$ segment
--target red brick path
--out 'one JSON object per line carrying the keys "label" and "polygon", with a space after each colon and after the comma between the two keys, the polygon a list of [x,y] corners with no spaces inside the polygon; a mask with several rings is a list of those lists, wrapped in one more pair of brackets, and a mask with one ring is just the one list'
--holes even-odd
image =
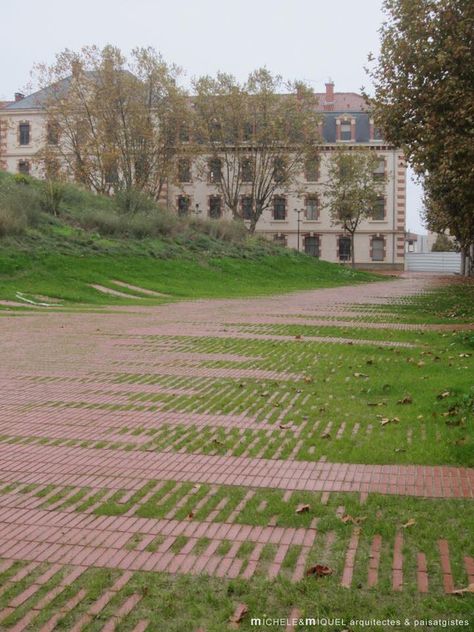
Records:
{"label": "red brick path", "polygon": [[[369,492],[439,498],[472,498],[474,494],[474,473],[463,468],[351,464],[225,456],[174,451],[150,452],[109,447],[105,449],[67,445],[67,440],[119,441],[118,427],[154,429],[163,424],[193,426],[199,431],[208,426],[227,429],[261,429],[263,423],[245,412],[226,415],[188,411],[130,410],[113,406],[129,401],[123,396],[132,392],[198,397],[214,379],[277,380],[284,383],[302,378],[289,367],[284,371],[202,366],[207,361],[243,362],[256,359],[225,352],[200,354],[185,351],[186,338],[179,349],[164,338],[158,355],[147,347],[148,336],[194,336],[268,338],[273,336],[238,332],[239,324],[258,323],[334,324],[323,318],[335,317],[335,324],[349,326],[344,317],[357,316],[356,326],[363,326],[371,311],[353,311],[351,304],[377,304],[425,290],[433,280],[414,277],[363,286],[322,290],[265,299],[198,301],[149,308],[128,307],[106,313],[35,313],[1,318],[0,419],[0,485],[52,485],[71,488],[63,500],[82,488],[90,488],[91,494],[100,490],[125,490],[126,498],[150,481],[183,481],[250,488],[243,503],[259,488],[285,489],[285,499],[298,490],[321,492],[323,504],[332,492],[358,492],[363,502]],[[59,501],[45,508],[33,493],[19,493],[13,488],[0,495],[0,574],[18,560],[29,564],[8,580],[10,585],[46,562],[50,567],[0,613],[0,622],[35,594],[39,587],[67,564],[67,573],[54,590],[58,594],[88,567],[116,568],[123,572],[119,580],[83,614],[72,630],[84,628],[128,582],[133,571],[160,571],[249,578],[259,572],[271,579],[279,575],[290,552],[297,553],[294,564],[284,571],[295,581],[301,579],[316,550],[320,556],[329,555],[336,536],[331,532],[323,537],[317,532],[317,519],[306,529],[236,524],[237,509],[227,522],[164,519],[158,520],[140,518],[132,513],[110,517],[93,515],[95,504],[86,513],[63,507]],[[343,587],[351,588],[361,537],[359,526],[348,534],[340,580]],[[404,590],[403,534],[398,531],[392,546],[391,579],[393,591]],[[370,540],[370,556],[366,572],[368,588],[378,585],[381,554],[386,543],[378,533]],[[454,588],[448,541],[440,539],[438,547],[444,591],[451,592]],[[129,373],[167,377],[167,383],[110,383],[110,375],[129,369]],[[131,595],[124,599],[104,629],[113,630],[140,602],[140,595]],[[415,573],[420,594],[429,591],[430,584],[425,553],[417,553]],[[42,630],[53,630],[60,619],[84,600],[85,592],[78,590]],[[23,630],[38,613],[34,606],[14,629]],[[474,560],[467,555],[463,560],[468,577],[474,578]],[[252,548],[244,557],[237,554],[243,542]],[[265,546],[274,546],[272,556],[261,557]],[[61,441],[60,445],[42,445],[42,438]],[[210,539],[203,551],[197,546],[203,537]],[[55,595],[48,593],[40,602],[44,607]],[[142,620],[135,629],[145,631],[148,622]],[[146,437],[136,437],[137,446],[146,445]],[[228,542],[231,546],[221,555],[219,547]],[[322,344],[337,340],[321,337]]]}

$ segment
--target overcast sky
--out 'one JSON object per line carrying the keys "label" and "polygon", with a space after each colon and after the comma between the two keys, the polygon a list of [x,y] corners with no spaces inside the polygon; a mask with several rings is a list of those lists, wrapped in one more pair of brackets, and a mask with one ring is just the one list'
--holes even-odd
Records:
{"label": "overcast sky", "polygon": [[[251,70],[263,65],[289,79],[303,79],[317,91],[324,91],[324,82],[330,77],[335,83],[335,91],[359,91],[362,85],[370,89],[370,83],[363,69],[368,53],[378,51],[378,30],[382,21],[381,0],[340,0],[336,3],[324,0],[41,0],[3,3],[1,14],[2,34],[0,41],[0,99],[12,99],[15,91],[23,90],[29,82],[31,68],[35,62],[52,62],[56,53],[65,48],[77,49],[88,44],[114,44],[126,52],[136,46],[152,46],[161,52],[167,61],[176,63],[185,69],[187,80],[194,76],[224,70],[243,80]],[[407,229],[418,232],[425,232],[420,223],[421,194],[419,186],[408,182]]]}

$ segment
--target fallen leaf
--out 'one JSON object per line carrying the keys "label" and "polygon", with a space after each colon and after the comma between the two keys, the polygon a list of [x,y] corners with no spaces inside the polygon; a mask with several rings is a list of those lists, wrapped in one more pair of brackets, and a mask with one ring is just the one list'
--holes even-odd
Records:
{"label": "fallen leaf", "polygon": [[402,528],[407,528],[416,524],[416,520],[415,520],[412,518],[411,517],[406,523],[402,525]]}
{"label": "fallen leaf", "polygon": [[308,504],[299,504],[296,509],[296,513],[299,514],[306,513],[310,511],[310,505]]}
{"label": "fallen leaf", "polygon": [[317,577],[320,577],[330,575],[334,572],[333,571],[330,567],[324,565],[316,564],[316,565],[309,567],[306,571],[306,576],[310,576],[313,575]]}
{"label": "fallen leaf", "polygon": [[213,439],[212,442],[216,445],[218,445],[223,446],[224,444],[223,442],[217,439]]}
{"label": "fallen leaf", "polygon": [[382,417],[380,422],[382,426],[386,425],[390,423],[397,423],[401,420],[397,417],[390,418],[386,417]]}
{"label": "fallen leaf", "polygon": [[458,589],[451,591],[451,594],[460,595],[462,595],[466,593],[474,593],[474,583],[470,583],[467,587],[460,589]]}
{"label": "fallen leaf", "polygon": [[471,356],[471,354],[469,353],[461,353],[460,352],[459,357],[463,358],[467,358]]}
{"label": "fallen leaf", "polygon": [[417,366],[420,367],[424,366],[426,363],[423,361],[419,361],[418,363],[417,361]]}
{"label": "fallen leaf", "polygon": [[307,383],[311,383],[313,382],[313,378],[312,378],[308,376],[307,375],[304,379],[304,382]]}
{"label": "fallen leaf", "polygon": [[322,439],[327,439],[331,438],[330,432],[326,431],[322,433],[321,436]]}
{"label": "fallen leaf", "polygon": [[353,374],[355,376],[353,377],[362,378],[366,378],[370,377],[366,374],[357,372]]}
{"label": "fallen leaf", "polygon": [[345,524],[351,523],[355,525],[359,525],[364,521],[366,520],[366,517],[354,517],[350,515],[345,515],[341,517],[341,521]]}
{"label": "fallen leaf", "polygon": [[449,391],[445,391],[441,393],[437,396],[437,399],[443,399],[451,395]]}
{"label": "fallen leaf", "polygon": [[230,623],[234,625],[230,626],[236,629],[240,626],[237,625],[242,621],[244,617],[248,612],[248,608],[246,604],[240,603],[236,608],[233,614],[229,620]]}
{"label": "fallen leaf", "polygon": [[295,335],[295,339],[297,340],[301,340],[302,339],[302,335]]}
{"label": "fallen leaf", "polygon": [[394,452],[398,453],[405,452],[406,452],[406,449],[402,448],[395,448]]}
{"label": "fallen leaf", "polygon": [[402,398],[403,399],[398,400],[397,404],[403,404],[401,405],[410,404],[413,402],[411,395],[407,395]]}
{"label": "fallen leaf", "polygon": [[286,423],[288,424],[279,424],[279,428],[282,429],[288,429],[292,427],[292,424],[290,423]]}
{"label": "fallen leaf", "polygon": [[195,513],[191,512],[187,515],[187,519],[190,520],[192,520],[194,518],[194,514]]}

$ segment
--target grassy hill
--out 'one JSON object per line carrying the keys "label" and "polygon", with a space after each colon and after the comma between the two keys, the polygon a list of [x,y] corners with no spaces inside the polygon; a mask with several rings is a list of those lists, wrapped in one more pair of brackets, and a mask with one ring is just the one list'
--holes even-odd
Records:
{"label": "grassy hill", "polygon": [[[236,222],[195,218],[179,218],[156,207],[153,203],[139,195],[113,198],[97,196],[72,185],[48,187],[45,183],[22,176],[12,176],[2,173],[0,177],[0,301],[7,302],[45,302],[53,300],[65,305],[84,304],[117,304],[143,302],[147,303],[184,298],[250,296],[364,282],[378,278],[373,275],[315,259],[277,246],[261,238],[248,236],[244,227]],[[125,287],[116,281],[168,295],[159,297]],[[125,296],[107,294],[93,285],[111,288]]]}

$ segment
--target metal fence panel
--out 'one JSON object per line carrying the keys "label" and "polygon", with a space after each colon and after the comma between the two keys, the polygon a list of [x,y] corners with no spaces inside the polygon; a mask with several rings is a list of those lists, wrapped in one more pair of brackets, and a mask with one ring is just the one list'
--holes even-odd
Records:
{"label": "metal fence panel", "polygon": [[408,271],[442,273],[449,274],[460,273],[461,267],[461,254],[456,252],[433,252],[429,253],[405,253],[405,269]]}

